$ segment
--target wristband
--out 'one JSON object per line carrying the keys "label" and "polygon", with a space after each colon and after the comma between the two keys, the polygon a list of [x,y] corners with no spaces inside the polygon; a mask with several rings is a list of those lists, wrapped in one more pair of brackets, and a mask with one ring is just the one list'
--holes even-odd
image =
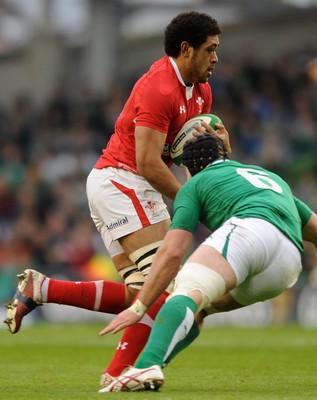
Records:
{"label": "wristband", "polygon": [[135,312],[138,316],[143,317],[146,312],[148,308],[138,299],[128,308],[132,311]]}

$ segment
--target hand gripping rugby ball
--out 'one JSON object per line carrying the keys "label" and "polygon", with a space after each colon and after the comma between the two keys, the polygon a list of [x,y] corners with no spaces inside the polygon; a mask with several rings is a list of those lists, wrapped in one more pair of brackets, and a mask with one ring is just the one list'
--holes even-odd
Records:
{"label": "hand gripping rugby ball", "polygon": [[179,166],[183,167],[182,160],[183,147],[185,142],[193,137],[193,133],[196,132],[195,125],[197,125],[201,127],[202,121],[206,123],[210,126],[215,130],[217,130],[215,124],[217,123],[222,124],[221,119],[217,116],[213,114],[201,114],[192,118],[185,122],[185,123],[176,136],[170,150],[170,155],[174,163]]}

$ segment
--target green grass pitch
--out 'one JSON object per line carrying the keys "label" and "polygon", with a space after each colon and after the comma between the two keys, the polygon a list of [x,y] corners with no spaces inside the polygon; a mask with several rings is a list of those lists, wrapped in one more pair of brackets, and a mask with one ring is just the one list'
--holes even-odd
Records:
{"label": "green grass pitch", "polygon": [[4,330],[0,330],[0,399],[13,400],[68,400],[97,399],[108,398],[122,400],[128,399],[133,400],[207,400],[241,399],[245,400],[270,399],[317,399],[317,331],[304,329],[293,326],[250,329],[234,328],[206,328],[194,344],[180,355],[164,370],[166,382],[159,392],[119,393],[97,394],[100,373],[110,360],[121,334],[103,337],[97,336],[103,325],[98,322],[84,325],[64,325],[40,324],[22,329],[20,333],[13,335]]}

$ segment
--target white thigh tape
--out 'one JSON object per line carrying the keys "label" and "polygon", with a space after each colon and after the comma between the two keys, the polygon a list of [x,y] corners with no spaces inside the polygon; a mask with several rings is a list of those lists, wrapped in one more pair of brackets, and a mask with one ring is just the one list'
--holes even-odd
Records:
{"label": "white thigh tape", "polygon": [[139,290],[142,286],[145,280],[145,279],[142,273],[138,270],[137,266],[133,265],[128,267],[127,267],[120,271],[119,272],[120,276],[124,279],[126,285]]}
{"label": "white thigh tape", "polygon": [[134,264],[138,267],[139,271],[146,277],[149,273],[150,268],[154,258],[156,252],[159,246],[161,245],[162,241],[158,241],[153,243],[152,243],[141,248],[135,251],[129,255],[129,257]]}
{"label": "white thigh tape", "polygon": [[213,301],[224,294],[226,289],[225,282],[221,275],[205,265],[193,262],[189,262],[184,264],[183,268],[181,269],[176,278],[176,282],[175,289],[171,296],[182,294],[186,295],[190,292],[197,290],[201,292],[202,296],[202,302],[198,310],[199,311],[209,305]]}

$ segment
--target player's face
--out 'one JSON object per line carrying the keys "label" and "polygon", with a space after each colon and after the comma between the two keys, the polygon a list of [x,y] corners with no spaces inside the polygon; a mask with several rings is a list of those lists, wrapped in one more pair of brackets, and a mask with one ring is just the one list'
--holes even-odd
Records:
{"label": "player's face", "polygon": [[211,36],[207,38],[206,42],[201,45],[199,49],[193,50],[191,60],[190,59],[191,70],[192,82],[205,83],[212,75],[213,70],[218,60],[217,51],[219,44],[219,40],[218,36]]}

